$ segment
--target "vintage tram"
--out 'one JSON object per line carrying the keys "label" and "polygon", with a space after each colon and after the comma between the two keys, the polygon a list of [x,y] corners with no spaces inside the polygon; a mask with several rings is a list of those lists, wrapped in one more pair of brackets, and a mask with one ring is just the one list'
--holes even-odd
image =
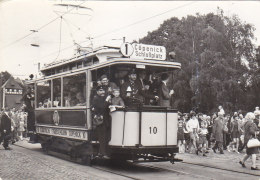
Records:
{"label": "vintage tram", "polygon": [[[34,109],[35,127],[38,142],[41,143],[43,149],[47,151],[52,151],[66,154],[72,158],[82,158],[88,163],[98,155],[99,143],[95,135],[95,130],[92,125],[91,106],[92,93],[95,89],[98,79],[102,74],[106,74],[111,82],[115,82],[119,86],[122,79],[126,77],[129,70],[134,68],[144,70],[148,73],[153,74],[159,74],[163,72],[170,72],[181,68],[181,63],[166,61],[166,51],[164,47],[139,44],[132,44],[126,43],[119,47],[110,47],[106,46],[95,49],[85,54],[70,59],[52,63],[46,65],[41,69],[42,77],[37,79],[29,80],[27,83],[34,87],[35,91]],[[110,113],[111,119],[111,137],[108,143],[111,158],[119,160],[150,161],[169,161],[173,162],[177,160],[174,156],[178,152],[177,141],[177,110],[161,106],[149,105],[140,105],[133,107],[116,108],[116,110]]]}

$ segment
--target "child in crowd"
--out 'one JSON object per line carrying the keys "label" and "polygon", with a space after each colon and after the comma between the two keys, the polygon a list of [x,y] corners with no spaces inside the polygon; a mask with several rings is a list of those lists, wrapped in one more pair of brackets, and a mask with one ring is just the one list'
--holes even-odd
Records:
{"label": "child in crowd", "polygon": [[23,133],[25,130],[25,117],[23,113],[21,112],[19,112],[19,118],[18,131],[19,139],[22,140],[23,140]]}
{"label": "child in crowd", "polygon": [[196,153],[198,156],[198,152],[202,150],[203,156],[206,156],[205,152],[206,154],[207,143],[208,145],[207,140],[207,136],[208,132],[207,125],[206,121],[202,121],[201,123],[201,127],[198,131],[199,137],[199,145],[197,150]]}
{"label": "child in crowd", "polygon": [[179,153],[184,153],[185,151],[185,145],[184,130],[184,121],[182,116],[181,115],[177,115],[179,116],[178,120],[178,124],[177,139],[179,149]]}
{"label": "child in crowd", "polygon": [[115,110],[115,107],[124,107],[125,105],[123,100],[120,96],[120,89],[113,89],[113,96],[114,96],[111,100],[110,110],[111,112]]}
{"label": "child in crowd", "polygon": [[183,129],[184,133],[185,145],[185,152],[189,152],[190,150],[188,145],[190,144],[190,134],[186,127],[186,124],[189,118],[188,114],[186,112],[183,116]]}

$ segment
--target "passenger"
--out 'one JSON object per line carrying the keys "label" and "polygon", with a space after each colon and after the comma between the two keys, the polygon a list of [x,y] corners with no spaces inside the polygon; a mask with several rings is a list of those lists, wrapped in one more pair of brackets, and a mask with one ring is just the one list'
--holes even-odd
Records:
{"label": "passenger", "polygon": [[149,92],[155,96],[158,96],[158,99],[150,99],[150,104],[153,105],[158,105],[158,101],[159,97],[158,92],[159,94],[159,88],[160,84],[159,77],[155,74],[153,74],[152,73],[150,82],[151,86],[150,84]]}
{"label": "passenger", "polygon": [[76,94],[77,102],[76,106],[85,106],[86,105],[86,101],[84,97],[82,92],[79,92]]}
{"label": "passenger", "polygon": [[171,97],[174,93],[174,90],[170,90],[170,88],[166,85],[168,85],[169,77],[167,73],[163,73],[161,77],[162,82],[161,83],[159,89],[159,106],[163,106],[170,107],[170,103]]}
{"label": "passenger", "polygon": [[120,106],[124,107],[125,105],[123,100],[120,96],[120,89],[114,89],[113,92],[114,97],[111,99],[111,105]]}
{"label": "passenger", "polygon": [[142,104],[143,102],[143,98],[141,94],[142,90],[142,88],[138,82],[137,81],[137,75],[135,69],[133,69],[129,72],[128,77],[128,81],[127,81],[122,85],[121,90],[121,94],[124,101],[127,106],[135,106],[137,104]]}
{"label": "passenger", "polygon": [[155,101],[156,101],[160,98],[156,95],[155,95],[149,91],[150,86],[148,82],[147,82],[145,78],[146,78],[146,72],[143,70],[141,70],[140,72],[139,70],[137,82],[139,83],[142,88],[141,94],[144,98],[144,101],[146,105],[149,105],[150,104],[150,100]]}
{"label": "passenger", "polygon": [[66,96],[64,97],[65,103],[65,107],[70,107],[71,105],[70,106],[71,97],[70,96]]}
{"label": "passenger", "polygon": [[53,107],[59,107],[60,105],[60,98],[58,97],[57,96],[53,102]]}
{"label": "passenger", "polygon": [[34,90],[30,87],[28,87],[27,92],[23,95],[22,100],[23,100],[26,107],[25,106],[25,111],[28,112],[33,110],[33,105],[32,101],[33,101],[35,97],[34,96]]}
{"label": "passenger", "polygon": [[99,154],[101,156],[106,156],[108,153],[108,149],[107,149],[109,138],[110,121],[109,120],[109,113],[108,109],[109,103],[111,96],[105,96],[105,87],[101,86],[98,86],[96,89],[96,94],[93,99],[92,106],[91,111],[92,109],[92,116],[93,128],[96,129],[97,134],[99,143],[100,143]]}
{"label": "passenger", "polygon": [[112,95],[113,93],[113,89],[118,89],[118,87],[114,82],[110,82],[107,76],[108,75],[103,75],[100,77],[100,81],[101,87],[102,85],[105,89],[106,96],[107,95]]}

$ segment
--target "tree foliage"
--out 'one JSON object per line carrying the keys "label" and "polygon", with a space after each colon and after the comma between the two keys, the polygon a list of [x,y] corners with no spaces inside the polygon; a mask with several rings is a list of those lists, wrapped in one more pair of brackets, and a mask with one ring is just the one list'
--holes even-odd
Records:
{"label": "tree foliage", "polygon": [[0,72],[0,77],[2,81],[2,86],[11,76],[11,74],[7,71],[4,71]]}
{"label": "tree foliage", "polygon": [[204,15],[196,14],[196,16],[190,16],[180,19],[174,17],[163,22],[159,28],[153,32],[149,32],[147,36],[139,40],[140,43],[165,46],[168,52],[174,51],[176,55],[176,61],[182,63],[182,69],[175,73],[175,77],[173,81],[175,92],[174,102],[173,106],[181,110],[186,112],[192,109],[202,112],[211,112],[217,109],[217,105],[223,105],[227,111],[234,111],[239,109],[248,111],[260,104],[259,90],[260,76],[259,78],[260,48],[256,49],[253,43],[254,37],[254,29],[253,25],[241,21],[238,16],[226,17],[220,8],[217,14],[211,13]]}

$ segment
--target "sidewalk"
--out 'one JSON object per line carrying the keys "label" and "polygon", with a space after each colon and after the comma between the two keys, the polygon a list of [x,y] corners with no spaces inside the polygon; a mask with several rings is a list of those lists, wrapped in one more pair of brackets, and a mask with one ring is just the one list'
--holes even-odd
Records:
{"label": "sidewalk", "polygon": [[39,143],[31,143],[27,142],[30,140],[25,138],[21,141],[22,140],[15,142],[14,146],[15,145],[23,147],[30,149],[40,149],[41,148],[41,144]]}

